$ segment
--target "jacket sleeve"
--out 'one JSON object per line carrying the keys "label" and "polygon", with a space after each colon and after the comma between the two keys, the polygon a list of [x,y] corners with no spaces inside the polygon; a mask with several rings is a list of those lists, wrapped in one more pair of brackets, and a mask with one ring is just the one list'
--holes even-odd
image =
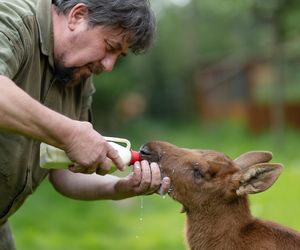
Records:
{"label": "jacket sleeve", "polygon": [[24,52],[24,48],[20,42],[20,40],[22,40],[17,37],[18,34],[13,34],[9,32],[4,32],[0,30],[0,75],[4,75],[12,79],[17,73],[19,68],[22,63],[22,60]]}

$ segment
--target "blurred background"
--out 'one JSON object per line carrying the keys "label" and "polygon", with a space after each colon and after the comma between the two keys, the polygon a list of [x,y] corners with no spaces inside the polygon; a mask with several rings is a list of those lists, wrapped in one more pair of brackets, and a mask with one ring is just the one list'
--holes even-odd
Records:
{"label": "blurred background", "polygon": [[[300,73],[299,69],[300,55],[300,0],[243,0],[151,0],[157,19],[157,40],[153,49],[143,56],[129,55],[119,61],[112,73],[106,73],[94,79],[97,91],[94,97],[93,110],[96,129],[103,135],[128,138],[132,143],[133,148],[137,149],[146,141],[156,139],[165,140],[183,147],[214,149],[225,153],[232,158],[251,150],[268,150],[274,153],[274,162],[282,162],[285,166],[284,172],[272,188],[261,194],[251,196],[251,205],[254,215],[275,221],[300,230],[300,220],[298,214],[300,207],[300,155],[298,150],[300,135]],[[79,202],[67,199],[56,193],[46,180],[41,187],[12,219],[12,225],[19,250],[86,250],[99,249],[116,250],[121,249],[144,250],[161,249],[168,250],[185,249],[184,238],[184,224],[185,214],[180,213],[181,206],[168,197],[153,196],[137,197],[122,201]]]}

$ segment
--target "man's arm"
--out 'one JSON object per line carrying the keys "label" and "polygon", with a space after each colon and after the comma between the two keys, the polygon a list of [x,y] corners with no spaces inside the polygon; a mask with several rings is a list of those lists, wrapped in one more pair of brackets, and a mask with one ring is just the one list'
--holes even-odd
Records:
{"label": "man's arm", "polygon": [[[40,140],[61,148],[65,147],[62,138],[71,137],[72,129],[67,128],[72,126],[73,121],[65,116],[61,115],[42,105],[39,102],[32,98],[12,81],[8,78],[4,76],[0,76],[0,129],[12,132],[17,133]],[[60,127],[56,125],[60,123]]]}
{"label": "man's arm", "polygon": [[124,166],[123,163],[116,150],[112,148],[98,132],[93,129],[92,125],[88,122],[84,122],[73,120],[52,110],[41,104],[31,97],[8,78],[0,75],[0,130],[4,130],[24,135],[47,143],[63,149],[68,155],[71,160],[82,166],[92,168],[93,171],[100,165],[107,169],[108,161],[107,157],[112,159],[121,170]]}
{"label": "man's arm", "polygon": [[127,198],[139,195],[148,194],[155,192],[160,188],[160,193],[164,194],[168,191],[170,184],[170,180],[167,176],[162,179],[159,167],[155,162],[150,164],[146,161],[136,162],[133,168],[133,172],[123,179],[115,176],[109,175],[102,176],[94,174],[89,174],[73,173],[67,170],[51,170],[50,172],[49,179],[58,192],[70,198],[82,200],[88,200],[111,199],[115,200]]}

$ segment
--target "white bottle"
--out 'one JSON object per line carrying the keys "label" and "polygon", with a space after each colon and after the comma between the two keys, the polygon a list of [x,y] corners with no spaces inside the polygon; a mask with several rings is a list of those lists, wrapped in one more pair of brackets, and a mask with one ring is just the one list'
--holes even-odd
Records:
{"label": "white bottle", "polygon": [[[40,148],[40,167],[48,169],[66,169],[73,163],[68,157],[64,151],[60,149],[45,143],[41,143]],[[118,151],[119,155],[123,161],[125,165],[131,166],[137,161],[141,160],[139,152],[135,151],[131,149],[131,143],[127,139],[111,137],[104,137],[112,147]],[[112,167],[108,173],[111,173],[118,169],[115,166],[112,161]],[[126,145],[125,147],[119,144],[122,143]]]}

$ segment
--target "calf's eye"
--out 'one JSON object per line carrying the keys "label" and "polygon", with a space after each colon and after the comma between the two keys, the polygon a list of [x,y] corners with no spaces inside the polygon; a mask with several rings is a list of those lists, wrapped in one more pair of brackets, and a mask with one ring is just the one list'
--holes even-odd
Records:
{"label": "calf's eye", "polygon": [[195,178],[203,178],[204,176],[203,172],[199,169],[198,168],[194,168],[193,170],[193,174]]}

